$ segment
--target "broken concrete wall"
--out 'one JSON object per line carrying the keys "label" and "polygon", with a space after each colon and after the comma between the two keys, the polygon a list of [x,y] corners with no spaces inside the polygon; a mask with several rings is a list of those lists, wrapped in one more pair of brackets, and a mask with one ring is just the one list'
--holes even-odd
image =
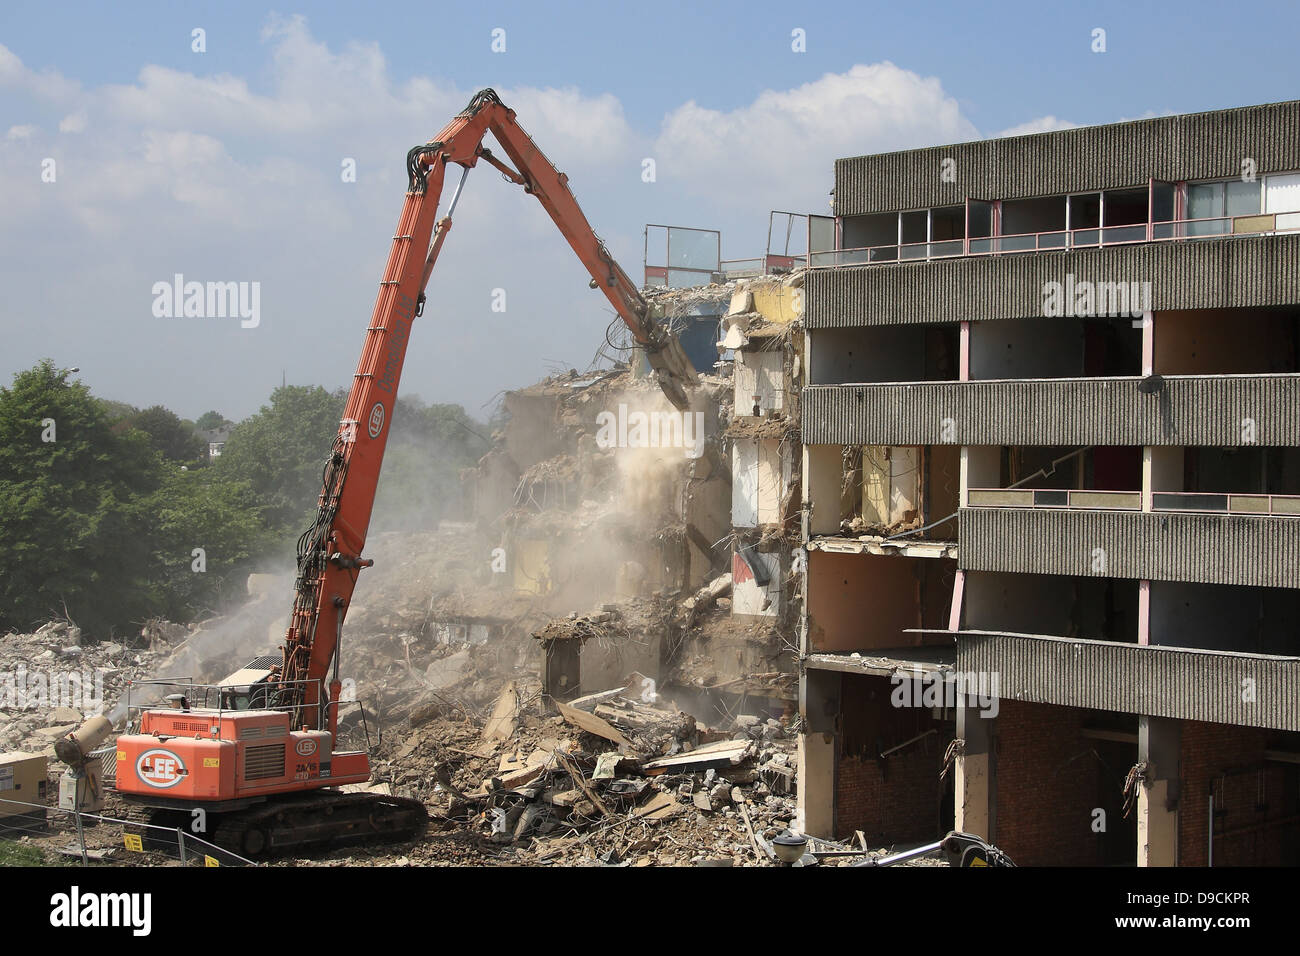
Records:
{"label": "broken concrete wall", "polygon": [[796,592],[792,558],[798,526],[802,450],[798,430],[798,394],[802,372],[802,272],[782,279],[766,277],[739,284],[723,323],[724,337],[718,348],[732,351],[735,373],[734,416],[724,435],[731,445],[732,481],[732,615],[770,618],[793,630],[791,611]]}
{"label": "broken concrete wall", "polygon": [[784,362],[784,355],[780,350],[737,350],[734,371],[734,407],[744,415],[761,416],[770,412],[780,413],[784,410],[786,394]]}
{"label": "broken concrete wall", "polygon": [[761,553],[751,548],[738,549],[733,555],[732,566],[733,591],[732,600],[732,613],[736,615],[756,615],[776,618],[783,612],[782,595],[789,564],[788,553]]}
{"label": "broken concrete wall", "polygon": [[737,528],[751,528],[781,522],[793,468],[791,457],[780,440],[735,438],[732,449],[732,525]]}

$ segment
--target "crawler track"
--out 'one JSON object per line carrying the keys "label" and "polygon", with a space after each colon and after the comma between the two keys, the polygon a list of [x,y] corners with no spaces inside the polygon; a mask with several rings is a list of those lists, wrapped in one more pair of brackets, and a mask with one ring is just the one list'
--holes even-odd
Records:
{"label": "crawler track", "polygon": [[416,836],[427,823],[427,811],[422,803],[414,799],[379,794],[320,791],[316,793],[275,799],[264,805],[220,816],[214,838],[215,843],[249,858],[290,850],[337,847],[367,843],[399,842]]}
{"label": "crawler track", "polygon": [[[412,838],[422,831],[429,817],[421,801],[390,795],[323,790],[308,794],[277,797],[245,810],[208,814],[209,833],[200,835],[217,845],[249,859],[292,850],[325,849],[362,844],[398,842]],[[129,805],[129,821],[189,830],[190,813],[180,810]],[[136,826],[126,830],[140,834],[146,850],[175,850],[175,841],[158,831]]]}

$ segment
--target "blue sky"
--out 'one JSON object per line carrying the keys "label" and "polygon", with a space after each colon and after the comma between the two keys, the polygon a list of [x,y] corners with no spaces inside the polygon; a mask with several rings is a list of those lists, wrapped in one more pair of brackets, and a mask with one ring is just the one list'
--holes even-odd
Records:
{"label": "blue sky", "polygon": [[[567,173],[588,217],[632,275],[640,275],[642,223],[667,221],[722,229],[724,256],[759,255],[771,207],[824,212],[834,157],[988,136],[1289,99],[1300,90],[1300,69],[1293,50],[1300,14],[1297,4],[971,3],[629,3],[311,4],[277,7],[251,3],[42,3],[8,0],[0,10],[0,189],[1,379],[45,356],[77,366],[96,392],[138,404],[161,402],[190,417],[214,406],[236,418],[254,411],[280,379],[337,386],[349,380],[402,199],[404,149],[433,135],[481,85],[499,88],[541,148]],[[457,401],[479,415],[499,391],[590,360],[612,314],[587,292],[584,273],[534,202],[482,170],[472,174],[442,265],[431,286],[431,328],[416,330],[403,387],[431,401]],[[219,322],[158,319],[149,312],[151,285],[180,271],[192,279],[260,281],[264,320],[256,330]],[[339,183],[340,157],[357,159],[358,183]],[[39,164],[51,156],[59,163],[59,182],[41,183]],[[511,294],[504,316],[486,307],[496,287]],[[658,182],[641,182],[641,161],[651,155],[658,162]],[[506,52],[491,52],[491,30],[506,29]],[[206,30],[206,53],[190,49],[195,26]],[[790,49],[794,29],[806,31],[806,53]],[[1094,28],[1105,29],[1106,52],[1092,52]]]}

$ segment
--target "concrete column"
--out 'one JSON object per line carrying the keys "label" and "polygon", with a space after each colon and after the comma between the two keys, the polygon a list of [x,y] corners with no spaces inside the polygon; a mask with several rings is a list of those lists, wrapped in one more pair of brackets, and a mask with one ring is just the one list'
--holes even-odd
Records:
{"label": "concrete column", "polygon": [[961,618],[964,595],[965,577],[965,571],[960,569],[955,572],[955,578],[950,608],[948,630],[955,631],[960,629]]}
{"label": "concrete column", "polygon": [[809,534],[836,534],[840,529],[841,493],[843,474],[843,448],[839,445],[803,445],[803,484],[805,501],[810,505]]}
{"label": "concrete column", "polygon": [[978,708],[960,706],[957,710],[957,735],[964,740],[964,753],[956,759],[955,778],[955,829],[979,835],[990,841],[995,840],[996,792],[996,759],[993,745],[996,718],[982,716]]}
{"label": "concrete column", "polygon": [[841,708],[842,675],[836,672],[804,667],[800,683],[800,711],[805,725],[798,742],[796,821],[804,833],[826,839],[834,839],[837,756],[837,733]]}
{"label": "concrete column", "polygon": [[1142,376],[1148,376],[1153,374],[1154,356],[1154,314],[1150,311],[1145,311],[1141,319],[1134,323],[1140,325],[1142,332]]}
{"label": "concrete column", "polygon": [[969,320],[960,322],[959,345],[959,380],[964,382],[970,380],[970,338],[971,324]]}
{"label": "concrete column", "polygon": [[1137,865],[1141,867],[1178,866],[1179,757],[1181,750],[1181,721],[1173,719],[1139,716],[1139,760],[1147,764],[1146,776],[1139,790],[1137,806]]}
{"label": "concrete column", "polygon": [[971,488],[999,488],[1001,478],[1000,469],[1001,457],[1000,448],[996,446],[963,446],[961,453],[959,503],[960,507],[967,507],[969,503],[968,493]]}
{"label": "concrete column", "polygon": [[1153,510],[1153,492],[1177,492],[1183,490],[1184,478],[1184,448],[1180,446],[1146,446],[1143,450],[1143,475],[1142,504],[1144,512]]}
{"label": "concrete column", "polygon": [[805,834],[829,840],[834,839],[835,767],[836,741],[832,733],[800,733],[798,740],[797,797],[797,823]]}

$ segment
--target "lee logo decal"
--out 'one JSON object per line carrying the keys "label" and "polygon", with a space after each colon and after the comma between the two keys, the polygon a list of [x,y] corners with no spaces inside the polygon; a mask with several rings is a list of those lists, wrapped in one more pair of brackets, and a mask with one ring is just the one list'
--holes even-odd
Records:
{"label": "lee logo decal", "polygon": [[315,741],[311,739],[305,739],[299,741],[295,746],[296,752],[301,756],[307,757],[313,755],[317,749],[317,745]]}
{"label": "lee logo decal", "polygon": [[161,789],[171,788],[180,782],[186,773],[185,764],[179,756],[169,751],[158,749],[151,749],[143,753],[136,761],[136,772],[140,780],[150,787]]}
{"label": "lee logo decal", "polygon": [[376,403],[372,408],[369,419],[368,426],[368,433],[372,439],[377,438],[383,428],[385,417],[385,410],[382,403]]}

